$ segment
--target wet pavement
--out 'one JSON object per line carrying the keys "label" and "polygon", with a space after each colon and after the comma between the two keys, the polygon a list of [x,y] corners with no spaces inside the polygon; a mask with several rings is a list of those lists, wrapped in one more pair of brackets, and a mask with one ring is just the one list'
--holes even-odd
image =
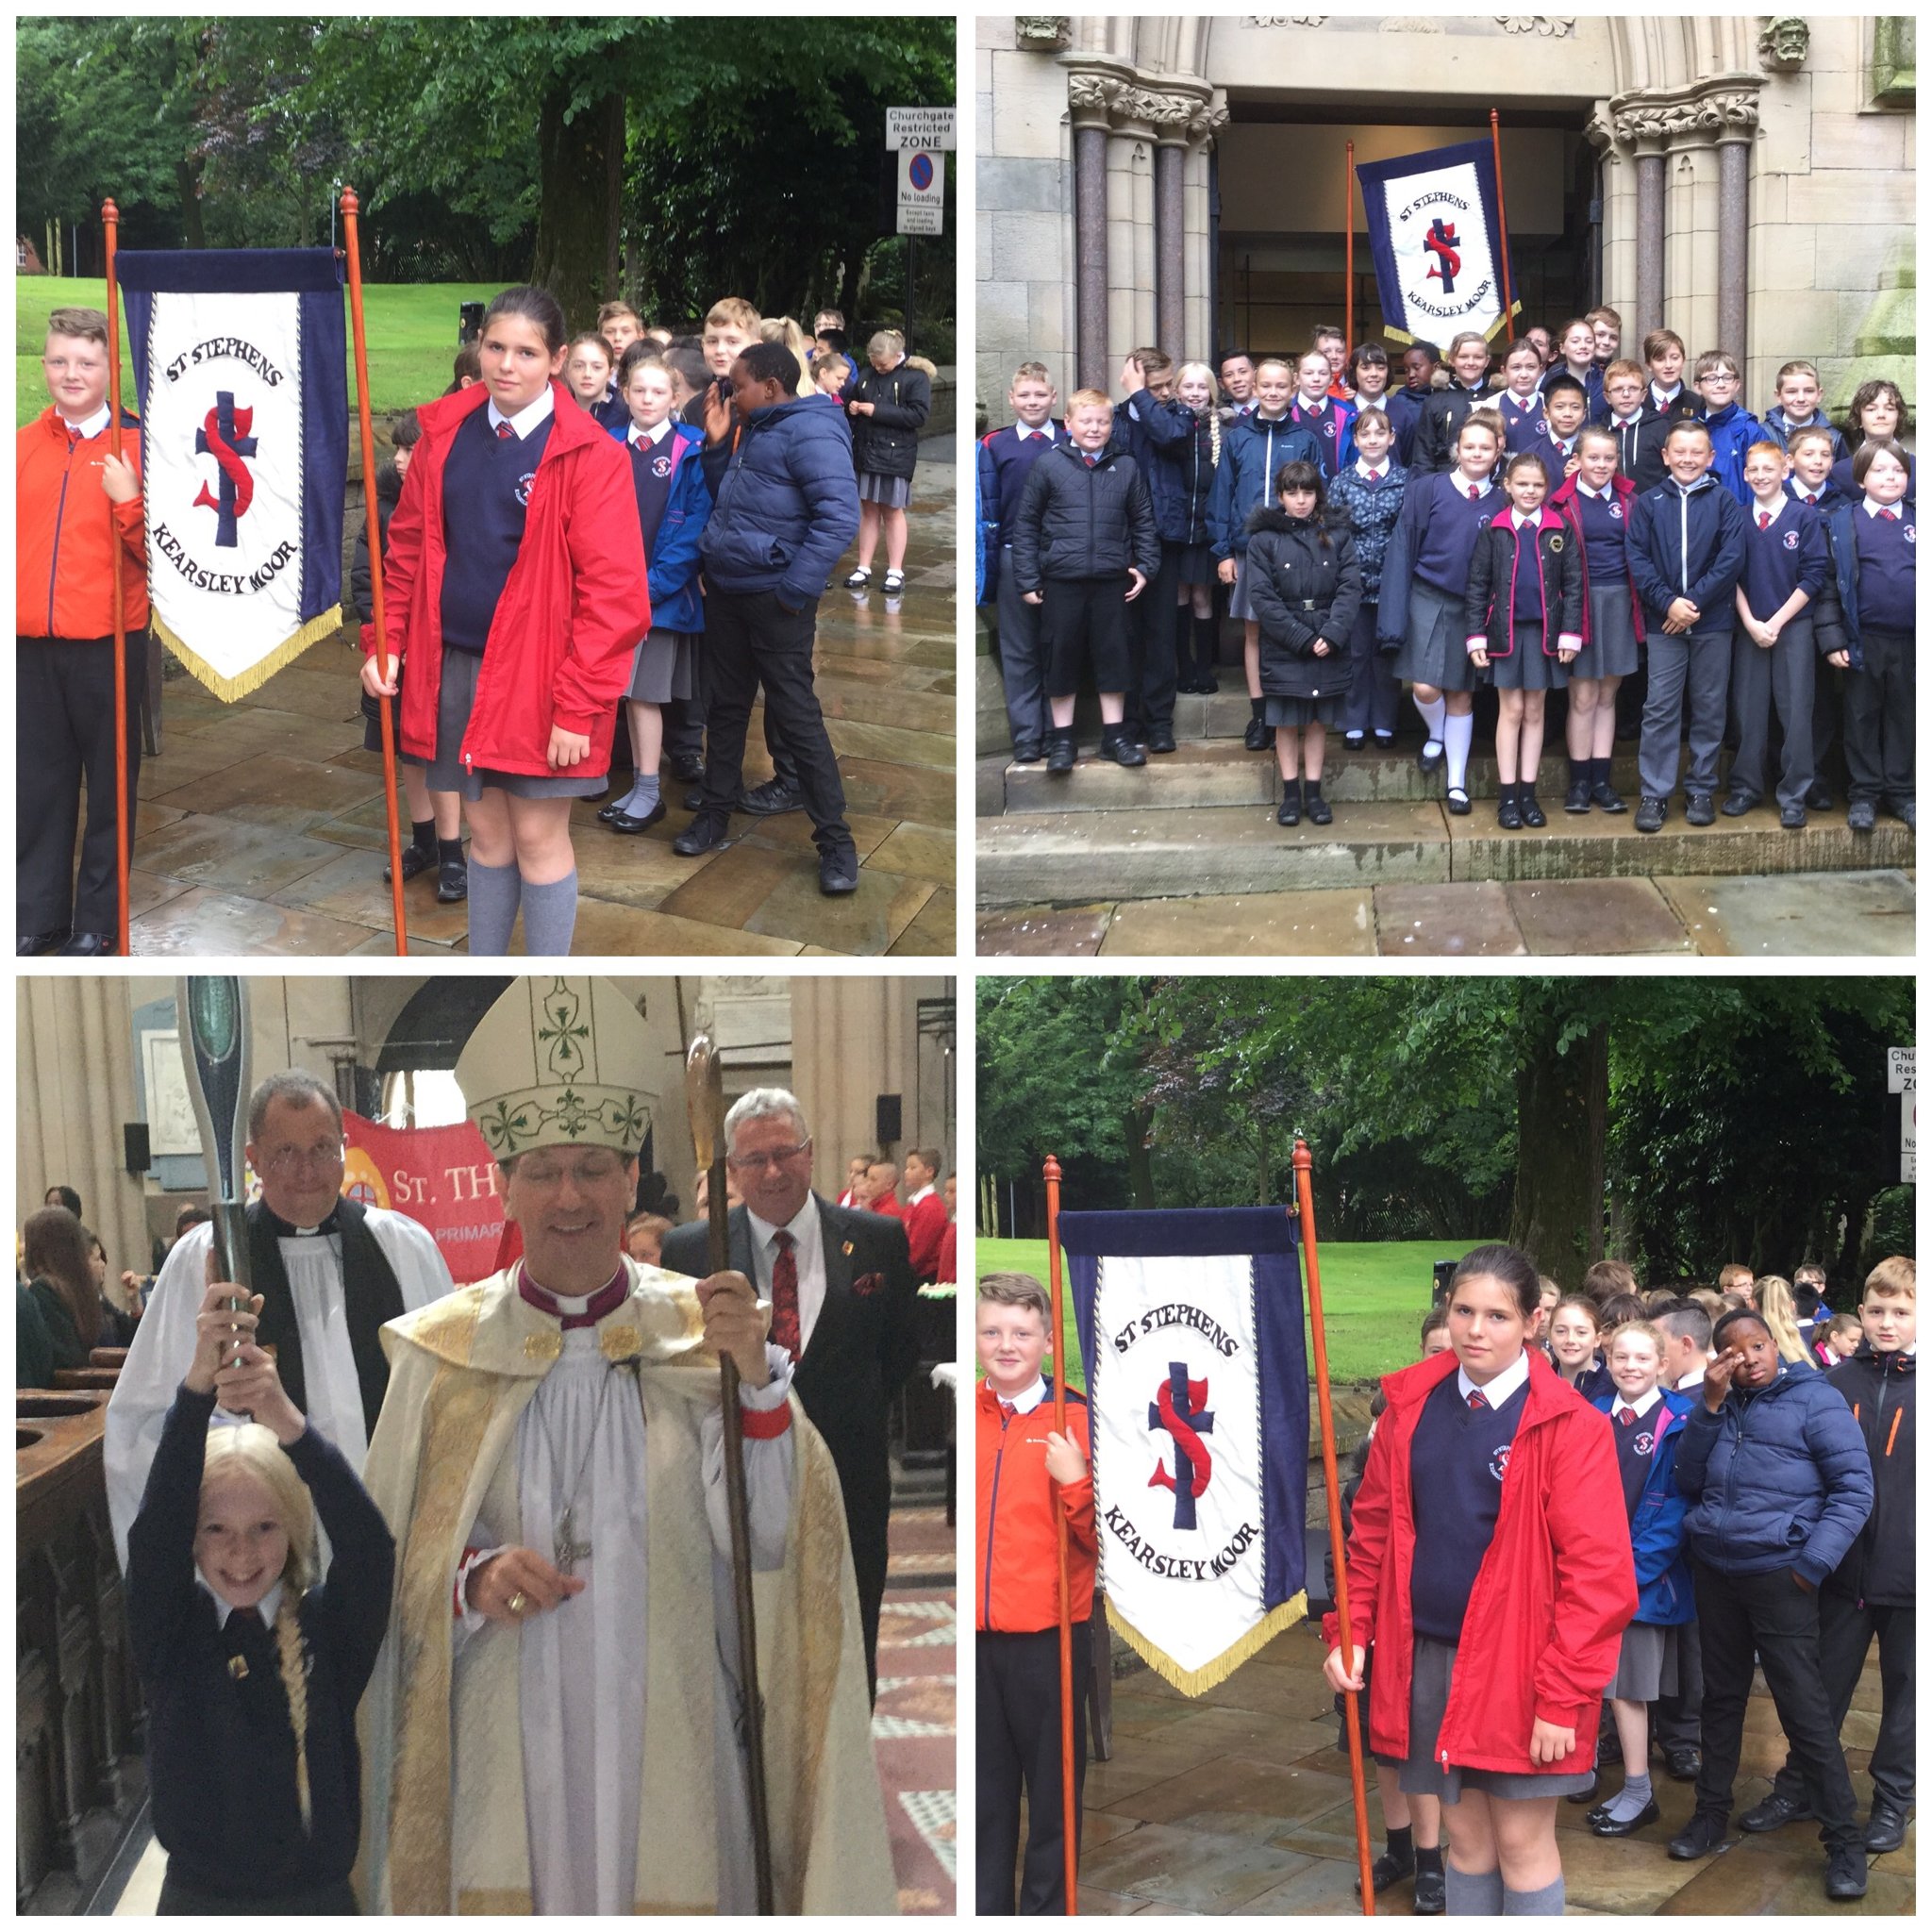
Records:
{"label": "wet pavement", "polygon": [[[1321,1676],[1322,1646],[1317,1629],[1306,1624],[1283,1635],[1200,1699],[1186,1699],[1145,1668],[1114,1683],[1112,1759],[1088,1766],[1079,1905],[1081,1914],[1358,1914],[1352,1787],[1330,1693]],[[1662,1819],[1629,1840],[1598,1840],[1584,1826],[1585,1805],[1558,1804],[1557,1824],[1570,1913],[1893,1915],[1914,1910],[1916,1824],[1900,1852],[1872,1858],[1868,1895],[1856,1905],[1827,1905],[1823,1892],[1824,1856],[1811,1823],[1756,1837],[1736,1832],[1722,1852],[1695,1864],[1670,1860],[1665,1846],[1690,1817],[1693,1787],[1670,1780],[1659,1761],[1652,1771]],[[1763,1797],[1786,1747],[1760,1678],[1750,1702],[1735,1802],[1739,1813]],[[1856,1694],[1842,1737],[1862,1815],[1871,1796],[1866,1768],[1876,1731],[1879,1693],[1875,1654]],[[1376,1915],[1412,1915],[1411,1887],[1405,1880],[1375,1899]],[[1376,1853],[1385,1841],[1372,1765],[1367,1771],[1369,1822]],[[1606,1795],[1621,1787],[1620,1771],[1604,1774]]]}
{"label": "wet pavement", "polygon": [[1144,900],[1099,900],[1077,906],[1043,904],[982,913],[976,922],[979,957],[1328,956],[1441,957],[1698,955],[1715,957],[1906,957],[1915,952],[1915,875],[1907,871],[1740,875],[1410,883]]}
{"label": "wet pavement", "polygon": [[[580,897],[575,955],[951,955],[955,949],[956,579],[957,483],[950,433],[923,445],[911,508],[906,591],[897,598],[829,589],[819,608],[815,679],[841,774],[861,866],[859,891],[841,900],[821,896],[809,823],[802,812],[764,820],[734,816],[732,843],[695,859],[678,858],[670,842],[690,822],[675,784],[668,816],[643,836],[621,837],[595,822],[596,799],[573,810]],[[241,703],[225,707],[184,675],[169,680],[162,707],[163,754],[142,762],[131,870],[130,943],[135,954],[318,956],[393,952],[391,893],[381,878],[387,840],[380,756],[363,751],[357,658],[346,631],[318,643]],[[466,908],[437,905],[432,874],[410,882],[405,901],[411,953],[465,951]],[[748,785],[771,775],[755,715],[744,774]]]}

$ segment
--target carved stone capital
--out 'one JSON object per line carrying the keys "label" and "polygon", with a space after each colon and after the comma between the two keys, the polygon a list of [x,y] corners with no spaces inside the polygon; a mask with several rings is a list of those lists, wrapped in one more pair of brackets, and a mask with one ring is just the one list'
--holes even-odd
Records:
{"label": "carved stone capital", "polygon": [[1731,75],[1700,82],[1689,88],[1640,92],[1609,102],[1608,118],[1617,144],[1642,153],[1656,153],[1674,146],[1692,146],[1729,142],[1749,142],[1757,127],[1760,83],[1754,78]]}
{"label": "carved stone capital", "polygon": [[1575,17],[1528,16],[1494,16],[1497,22],[1508,35],[1533,34],[1544,38],[1561,39],[1573,36],[1575,25]]}
{"label": "carved stone capital", "polygon": [[1101,126],[1156,140],[1159,144],[1181,146],[1206,140],[1228,122],[1226,107],[1197,92],[1146,86],[1108,72],[1081,69],[1069,74],[1068,95],[1074,126]]}

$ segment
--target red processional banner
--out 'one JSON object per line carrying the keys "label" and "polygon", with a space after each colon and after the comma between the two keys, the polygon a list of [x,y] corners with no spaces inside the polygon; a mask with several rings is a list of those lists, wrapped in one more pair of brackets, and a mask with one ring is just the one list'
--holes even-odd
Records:
{"label": "red processional banner", "polygon": [[395,1129],[345,1110],[344,1121],[348,1148],[342,1191],[366,1206],[395,1210],[417,1222],[431,1235],[458,1286],[480,1280],[496,1271],[505,1225],[496,1165],[476,1127],[470,1122],[436,1128]]}

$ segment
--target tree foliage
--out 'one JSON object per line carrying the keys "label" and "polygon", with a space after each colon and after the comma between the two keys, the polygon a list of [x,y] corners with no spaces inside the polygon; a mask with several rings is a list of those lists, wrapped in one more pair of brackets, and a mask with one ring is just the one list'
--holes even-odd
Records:
{"label": "tree foliage", "polygon": [[[1452,1239],[1508,1225],[1533,1243],[1547,1270],[1572,1282],[1594,1255],[1619,1253],[1649,1279],[1710,1278],[1727,1258],[1787,1271],[1808,1254],[1824,1257],[1839,1282],[1853,1280],[1874,1241],[1897,1245],[1897,1103],[1884,1094],[1884,1048],[1912,1040],[1912,983],[1903,978],[1512,977],[1044,979],[981,983],[980,1161],[993,1174],[1029,1176],[1057,1138],[1102,1166],[1091,1206],[1121,1205],[1131,1192],[1121,1124],[1136,1107],[1158,1204],[1224,1205],[1291,1198],[1292,1138],[1310,1141],[1321,1225],[1341,1239]],[[1596,1134],[1580,1161],[1575,1137]]]}

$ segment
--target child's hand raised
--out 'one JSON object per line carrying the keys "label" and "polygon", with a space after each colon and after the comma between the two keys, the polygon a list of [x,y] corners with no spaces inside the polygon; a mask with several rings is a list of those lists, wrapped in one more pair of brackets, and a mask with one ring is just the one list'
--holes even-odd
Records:
{"label": "child's hand raised", "polygon": [[1048,1474],[1056,1482],[1065,1485],[1081,1479],[1088,1472],[1087,1458],[1076,1442],[1067,1436],[1050,1431],[1046,1440],[1045,1465]]}
{"label": "child's hand raised", "polygon": [[213,1383],[222,1407],[232,1413],[247,1413],[257,1423],[271,1428],[284,1447],[297,1440],[307,1427],[307,1421],[281,1386],[275,1358],[252,1341],[240,1347],[241,1366],[225,1366],[216,1372]]}
{"label": "child's hand raised", "polygon": [[1703,1391],[1704,1402],[1707,1410],[1714,1414],[1721,1411],[1731,1386],[1733,1374],[1742,1360],[1742,1352],[1737,1349],[1729,1349],[1710,1359],[1707,1369]]}
{"label": "child's hand raised", "polygon": [[[240,1285],[216,1280],[216,1261],[211,1250],[207,1262],[208,1286],[196,1320],[196,1349],[182,1385],[199,1395],[216,1390],[218,1373],[225,1363],[234,1359],[240,1343],[251,1341],[262,1304],[261,1296],[250,1296]],[[231,1309],[229,1300],[239,1298],[243,1306]]]}
{"label": "child's hand raised", "polygon": [[110,501],[118,506],[135,502],[141,496],[141,485],[137,471],[127,458],[107,455],[102,458],[100,466],[102,487]]}
{"label": "child's hand raised", "polygon": [[720,382],[707,382],[702,393],[703,403],[703,422],[707,441],[715,443],[723,441],[730,428],[732,413],[731,405]]}

